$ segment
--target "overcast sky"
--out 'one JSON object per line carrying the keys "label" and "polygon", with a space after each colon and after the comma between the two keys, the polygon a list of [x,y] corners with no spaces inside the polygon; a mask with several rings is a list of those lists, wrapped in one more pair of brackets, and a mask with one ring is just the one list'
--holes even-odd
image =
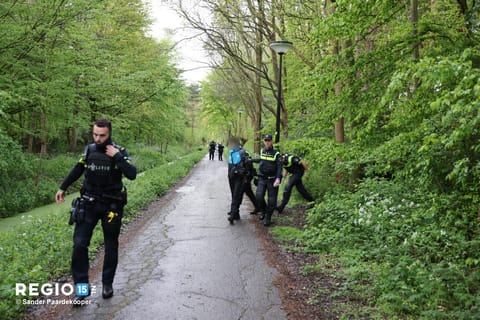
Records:
{"label": "overcast sky", "polygon": [[[177,43],[181,41],[176,48],[179,57],[178,64],[181,70],[186,70],[182,76],[190,83],[199,82],[204,80],[210,69],[205,68],[208,64],[208,58],[202,47],[202,42],[198,39],[185,40],[199,33],[189,28],[185,28],[186,24],[182,18],[169,5],[165,4],[166,0],[146,0],[147,5],[150,9],[153,22],[150,33],[154,37],[158,39],[163,39],[167,37],[171,38],[173,42]],[[169,2],[175,2],[171,0]]]}

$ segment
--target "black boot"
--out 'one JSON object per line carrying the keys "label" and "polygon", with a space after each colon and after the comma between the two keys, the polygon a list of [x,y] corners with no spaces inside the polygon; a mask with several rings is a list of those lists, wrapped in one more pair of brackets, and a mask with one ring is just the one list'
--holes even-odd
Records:
{"label": "black boot", "polygon": [[113,295],[113,288],[111,284],[103,284],[103,288],[102,295],[104,299],[108,299],[112,297]]}
{"label": "black boot", "polygon": [[271,218],[272,214],[270,213],[268,214],[267,214],[263,223],[265,227],[267,227],[271,225]]}
{"label": "black boot", "polygon": [[234,224],[234,217],[230,214],[229,214],[227,219],[229,219],[227,220],[231,223],[229,224]]}
{"label": "black boot", "polygon": [[284,205],[281,205],[276,208],[276,209],[280,215],[283,211],[284,211],[285,207]]}
{"label": "black boot", "polygon": [[262,212],[259,217],[259,220],[264,220],[265,218],[265,213]]}
{"label": "black boot", "polygon": [[85,304],[83,302],[86,298],[86,296],[75,296],[73,299],[72,303],[72,307],[76,307],[75,308],[84,306]]}

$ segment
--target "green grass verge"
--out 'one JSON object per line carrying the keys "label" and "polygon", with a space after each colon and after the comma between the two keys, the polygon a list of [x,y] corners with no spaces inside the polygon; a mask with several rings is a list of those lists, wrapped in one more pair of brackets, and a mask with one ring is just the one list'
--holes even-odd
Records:
{"label": "green grass verge", "polygon": [[297,228],[288,226],[277,226],[273,228],[272,227],[271,231],[274,236],[275,239],[279,241],[285,241],[289,242],[294,241],[298,241],[302,238],[303,234],[303,231]]}
{"label": "green grass verge", "polygon": [[[69,273],[73,228],[67,225],[68,217],[68,205],[56,208],[48,206],[39,214],[34,215],[28,214],[19,216],[15,222],[10,223],[0,235],[0,319],[18,319],[27,306],[16,304],[15,283],[44,283],[55,278]],[[125,210],[125,222],[131,221],[138,212],[167,191],[176,182],[187,174],[197,162],[205,156],[205,151],[199,150],[176,160],[151,169],[138,177],[135,181],[127,182],[129,193],[129,202]],[[102,235],[98,227],[92,239],[90,250],[91,258],[95,255],[102,243]]]}
{"label": "green grass verge", "polygon": [[7,218],[0,219],[0,233],[6,232],[18,226],[32,223],[33,218],[43,219],[53,214],[57,214],[61,213],[64,214],[69,211],[71,203],[74,197],[78,197],[78,192],[73,194],[68,195],[65,199],[65,203],[58,205],[54,203],[45,206],[39,207],[24,213],[15,215]]}

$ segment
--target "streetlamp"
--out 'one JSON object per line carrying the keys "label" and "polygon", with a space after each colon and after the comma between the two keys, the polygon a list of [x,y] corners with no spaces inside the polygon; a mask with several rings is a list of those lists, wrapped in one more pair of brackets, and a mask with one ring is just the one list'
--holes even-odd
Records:
{"label": "streetlamp", "polygon": [[239,108],[238,110],[237,108],[238,118],[238,124],[237,131],[238,131],[237,135],[240,136],[241,122],[241,118],[242,114],[244,111],[243,109]]}
{"label": "streetlamp", "polygon": [[233,124],[232,121],[230,121],[228,122],[229,126],[228,135],[228,139],[230,139],[232,135],[231,134]]}
{"label": "streetlamp", "polygon": [[277,105],[276,122],[275,143],[278,143],[280,140],[280,125],[281,119],[282,97],[282,75],[283,59],[283,55],[289,51],[293,47],[293,43],[285,40],[281,40],[279,41],[272,41],[270,44],[270,48],[276,52],[279,56],[278,82],[277,95]]}

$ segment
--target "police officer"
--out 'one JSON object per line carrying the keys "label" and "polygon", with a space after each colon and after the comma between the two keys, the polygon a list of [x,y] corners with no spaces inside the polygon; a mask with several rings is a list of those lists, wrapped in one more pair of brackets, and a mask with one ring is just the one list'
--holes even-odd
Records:
{"label": "police officer", "polygon": [[247,160],[245,151],[240,144],[239,139],[235,137],[231,137],[229,140],[229,148],[228,171],[228,177],[232,200],[231,203],[231,209],[228,215],[228,220],[232,225],[235,220],[240,220],[239,208],[241,204],[244,190],[244,185],[246,178],[246,171],[245,164]]}
{"label": "police officer", "polygon": [[[84,174],[85,176],[80,197],[75,205],[82,208],[74,208],[78,214],[75,219],[76,223],[73,238],[74,244],[72,258],[72,271],[74,283],[89,283],[88,269],[89,271],[88,249],[94,228],[100,219],[104,235],[105,251],[102,279],[103,288],[102,293],[103,298],[107,299],[113,296],[113,282],[118,260],[118,239],[120,232],[123,208],[126,203],[126,194],[123,190],[122,175],[133,181],[136,177],[136,168],[131,164],[129,155],[125,149],[114,144],[111,139],[112,131],[112,123],[104,118],[95,122],[93,129],[93,135],[94,143],[87,146],[83,155],[60,186],[60,190],[56,194],[56,203],[64,202],[66,189]],[[82,295],[74,298],[77,302],[86,298]],[[73,304],[77,306],[82,304]]]}
{"label": "police officer", "polygon": [[218,152],[218,159],[219,161],[223,161],[223,157],[224,147],[220,142],[217,146]]}
{"label": "police officer", "polygon": [[315,200],[311,195],[305,188],[302,181],[302,178],[305,172],[309,170],[305,162],[300,158],[296,156],[288,154],[283,154],[285,155],[281,155],[280,159],[283,164],[284,171],[282,176],[285,178],[288,172],[291,175],[285,187],[281,204],[276,208],[280,214],[285,208],[289,201],[293,187],[296,187],[299,192],[303,197],[306,200],[311,203]]}
{"label": "police officer", "polygon": [[[264,220],[264,226],[271,226],[271,217],[277,203],[278,190],[282,177],[282,164],[280,160],[280,153],[273,148],[272,136],[268,134],[264,136],[264,147],[261,151],[260,159],[254,159],[254,163],[259,163],[259,177],[256,195],[256,202],[259,209],[264,210],[259,220]],[[268,201],[266,205],[265,201],[265,195],[268,191]]]}
{"label": "police officer", "polygon": [[216,147],[216,143],[212,140],[209,145],[209,160],[214,160],[215,151]]}

